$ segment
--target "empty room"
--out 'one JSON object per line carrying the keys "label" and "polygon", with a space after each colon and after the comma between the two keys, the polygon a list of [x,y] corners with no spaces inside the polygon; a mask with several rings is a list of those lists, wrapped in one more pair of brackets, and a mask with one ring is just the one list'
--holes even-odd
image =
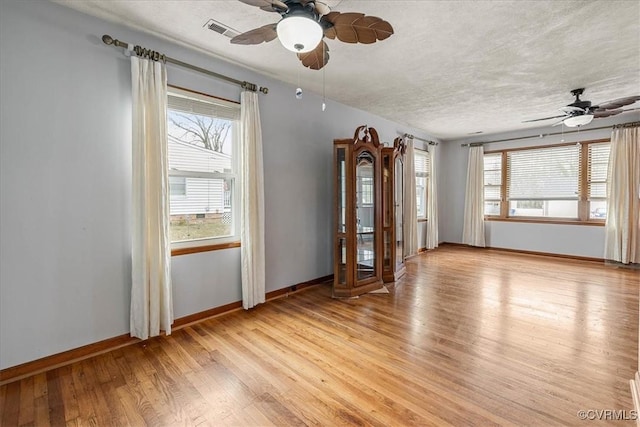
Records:
{"label": "empty room", "polygon": [[441,0],[1,0],[0,5],[0,426],[42,426],[529,425],[635,425],[640,409],[639,341],[640,241],[640,3],[636,0]]}

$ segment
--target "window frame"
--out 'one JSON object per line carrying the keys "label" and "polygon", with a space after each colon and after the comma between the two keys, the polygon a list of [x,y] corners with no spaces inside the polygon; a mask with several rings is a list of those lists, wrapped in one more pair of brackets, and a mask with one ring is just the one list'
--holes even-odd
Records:
{"label": "window frame", "polygon": [[[240,135],[240,119],[234,120],[231,156],[232,171],[215,172],[181,171],[168,171],[169,177],[185,177],[185,189],[188,195],[188,178],[222,179],[224,183],[231,182],[231,200],[232,228],[230,236],[209,237],[171,242],[171,250],[172,256],[240,247],[240,220],[242,179],[240,154],[241,155],[239,135]],[[200,99],[204,102],[211,102],[220,101],[237,105],[239,117],[240,106],[239,102],[218,97],[205,93],[195,91],[178,86],[168,85],[168,94],[174,94]],[[167,104],[167,123],[169,120],[168,114],[170,109]],[[223,202],[225,196],[223,191]]]}
{"label": "window frame", "polygon": [[[493,150],[485,151],[483,155],[491,155],[500,154],[502,159],[501,164],[500,215],[484,215],[485,220],[490,221],[525,222],[531,223],[562,224],[604,226],[606,218],[590,218],[589,178],[590,174],[589,153],[589,146],[593,144],[610,144],[610,138],[564,143]],[[580,145],[578,175],[578,205],[576,218],[541,217],[539,216],[509,216],[509,210],[510,201],[507,194],[508,176],[508,153],[518,151],[532,150],[574,145]]]}

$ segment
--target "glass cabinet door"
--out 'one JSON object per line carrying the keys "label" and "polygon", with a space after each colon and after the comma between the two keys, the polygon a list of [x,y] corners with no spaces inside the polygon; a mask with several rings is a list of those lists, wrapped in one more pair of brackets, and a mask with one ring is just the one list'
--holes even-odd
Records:
{"label": "glass cabinet door", "polygon": [[355,195],[356,217],[356,243],[357,247],[356,264],[356,280],[361,280],[376,276],[375,247],[375,196],[376,192],[374,174],[374,158],[371,153],[364,151],[356,157],[356,190]]}
{"label": "glass cabinet door", "polygon": [[391,155],[385,154],[383,149],[382,166],[382,176],[383,220],[383,251],[382,255],[383,269],[383,276],[385,271],[391,271],[393,266],[394,261],[392,257],[392,229],[394,210],[392,197],[393,181],[391,174],[391,168],[393,159]]}
{"label": "glass cabinet door", "polygon": [[347,280],[346,269],[347,259],[346,234],[346,148],[337,148],[336,153],[337,193],[336,197],[337,213],[336,211],[337,239],[336,255],[337,261],[337,283],[345,284]]}
{"label": "glass cabinet door", "polygon": [[346,229],[346,169],[345,148],[338,148],[336,154],[337,165],[336,169],[337,173],[337,189],[338,193],[337,198],[337,233],[345,233]]}

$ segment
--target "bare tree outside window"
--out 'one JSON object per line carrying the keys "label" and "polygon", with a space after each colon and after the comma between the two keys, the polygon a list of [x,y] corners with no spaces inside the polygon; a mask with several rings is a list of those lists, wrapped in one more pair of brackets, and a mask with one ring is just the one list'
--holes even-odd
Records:
{"label": "bare tree outside window", "polygon": [[192,114],[182,114],[170,111],[169,120],[172,125],[169,129],[169,135],[181,141],[201,146],[206,149],[218,152],[223,152],[225,142],[232,125],[230,121],[216,118]]}

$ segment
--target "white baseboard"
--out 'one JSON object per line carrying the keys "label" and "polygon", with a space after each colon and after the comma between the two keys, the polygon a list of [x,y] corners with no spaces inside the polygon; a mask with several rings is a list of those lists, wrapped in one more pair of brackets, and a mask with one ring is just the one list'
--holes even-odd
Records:
{"label": "white baseboard", "polygon": [[[630,385],[632,397],[633,402],[636,413],[640,414],[640,375],[637,371],[634,376],[634,379],[630,380]],[[636,426],[640,427],[640,419],[636,419]]]}

